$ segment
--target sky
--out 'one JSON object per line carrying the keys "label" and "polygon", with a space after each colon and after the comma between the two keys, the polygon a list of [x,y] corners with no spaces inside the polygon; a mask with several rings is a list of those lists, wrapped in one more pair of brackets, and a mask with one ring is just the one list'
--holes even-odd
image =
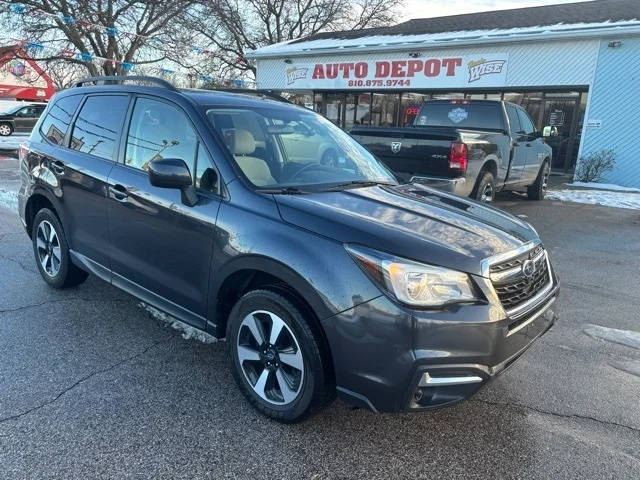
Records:
{"label": "sky", "polygon": [[401,18],[398,20],[403,21],[416,18],[423,18],[495,10],[565,3],[571,3],[580,0],[405,0],[406,7]]}

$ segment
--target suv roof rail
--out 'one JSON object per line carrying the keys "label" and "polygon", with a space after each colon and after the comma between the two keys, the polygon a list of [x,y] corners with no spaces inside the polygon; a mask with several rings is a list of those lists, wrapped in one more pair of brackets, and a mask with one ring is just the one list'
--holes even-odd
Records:
{"label": "suv roof rail", "polygon": [[258,89],[236,88],[215,88],[209,91],[217,91],[221,92],[234,93],[247,94],[260,95],[285,103],[291,103],[290,101],[278,94],[270,90]]}
{"label": "suv roof rail", "polygon": [[178,89],[168,81],[156,77],[148,76],[98,76],[94,77],[87,77],[75,82],[74,87],[80,87],[87,83],[104,84],[102,85],[111,84],[115,84],[122,83],[126,81],[142,81],[154,84],[173,91],[178,91]]}

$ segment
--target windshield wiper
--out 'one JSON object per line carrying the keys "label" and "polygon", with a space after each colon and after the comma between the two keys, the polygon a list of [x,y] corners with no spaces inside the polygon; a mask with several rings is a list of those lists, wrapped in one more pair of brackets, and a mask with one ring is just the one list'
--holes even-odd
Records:
{"label": "windshield wiper", "polygon": [[346,182],[331,186],[324,189],[326,191],[331,191],[340,190],[351,187],[364,187],[380,185],[393,185],[392,183],[388,182],[375,181],[359,180],[354,180],[352,181]]}
{"label": "windshield wiper", "polygon": [[262,193],[273,194],[307,194],[312,192],[302,190],[296,187],[284,187],[282,188],[260,189],[256,190]]}

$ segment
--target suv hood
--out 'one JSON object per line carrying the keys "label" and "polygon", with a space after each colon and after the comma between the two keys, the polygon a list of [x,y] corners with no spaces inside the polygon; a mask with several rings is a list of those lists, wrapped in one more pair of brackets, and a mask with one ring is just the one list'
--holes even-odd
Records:
{"label": "suv hood", "polygon": [[334,192],[321,192],[302,195],[274,195],[282,217],[286,222],[340,242],[358,244],[424,263],[446,267],[472,274],[481,275],[481,260],[515,249],[530,241],[539,239],[537,234],[527,223],[512,215],[491,207],[418,184],[395,185],[348,189]]}

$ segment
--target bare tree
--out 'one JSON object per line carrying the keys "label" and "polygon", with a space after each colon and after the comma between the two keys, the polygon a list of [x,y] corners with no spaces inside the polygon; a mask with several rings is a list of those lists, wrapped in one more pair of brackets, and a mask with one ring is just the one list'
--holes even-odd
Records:
{"label": "bare tree", "polygon": [[[0,26],[22,39],[42,45],[45,49],[28,51],[36,59],[46,63],[62,61],[66,64],[79,66],[91,75],[104,75],[126,74],[127,68],[123,67],[123,63],[150,64],[160,62],[170,57],[172,39],[170,33],[175,30],[181,17],[195,3],[189,0],[20,0],[25,9],[21,14],[7,10],[0,14]],[[75,51],[86,55],[77,57]],[[95,57],[114,61],[101,61]]]}
{"label": "bare tree", "polygon": [[190,12],[187,18],[187,30],[196,38],[203,39],[212,45],[212,58],[218,69],[243,73],[249,72],[255,75],[255,67],[245,60],[245,52],[276,43],[297,39],[325,31],[354,30],[392,25],[398,17],[397,11],[403,4],[404,0],[202,0],[201,7]]}

